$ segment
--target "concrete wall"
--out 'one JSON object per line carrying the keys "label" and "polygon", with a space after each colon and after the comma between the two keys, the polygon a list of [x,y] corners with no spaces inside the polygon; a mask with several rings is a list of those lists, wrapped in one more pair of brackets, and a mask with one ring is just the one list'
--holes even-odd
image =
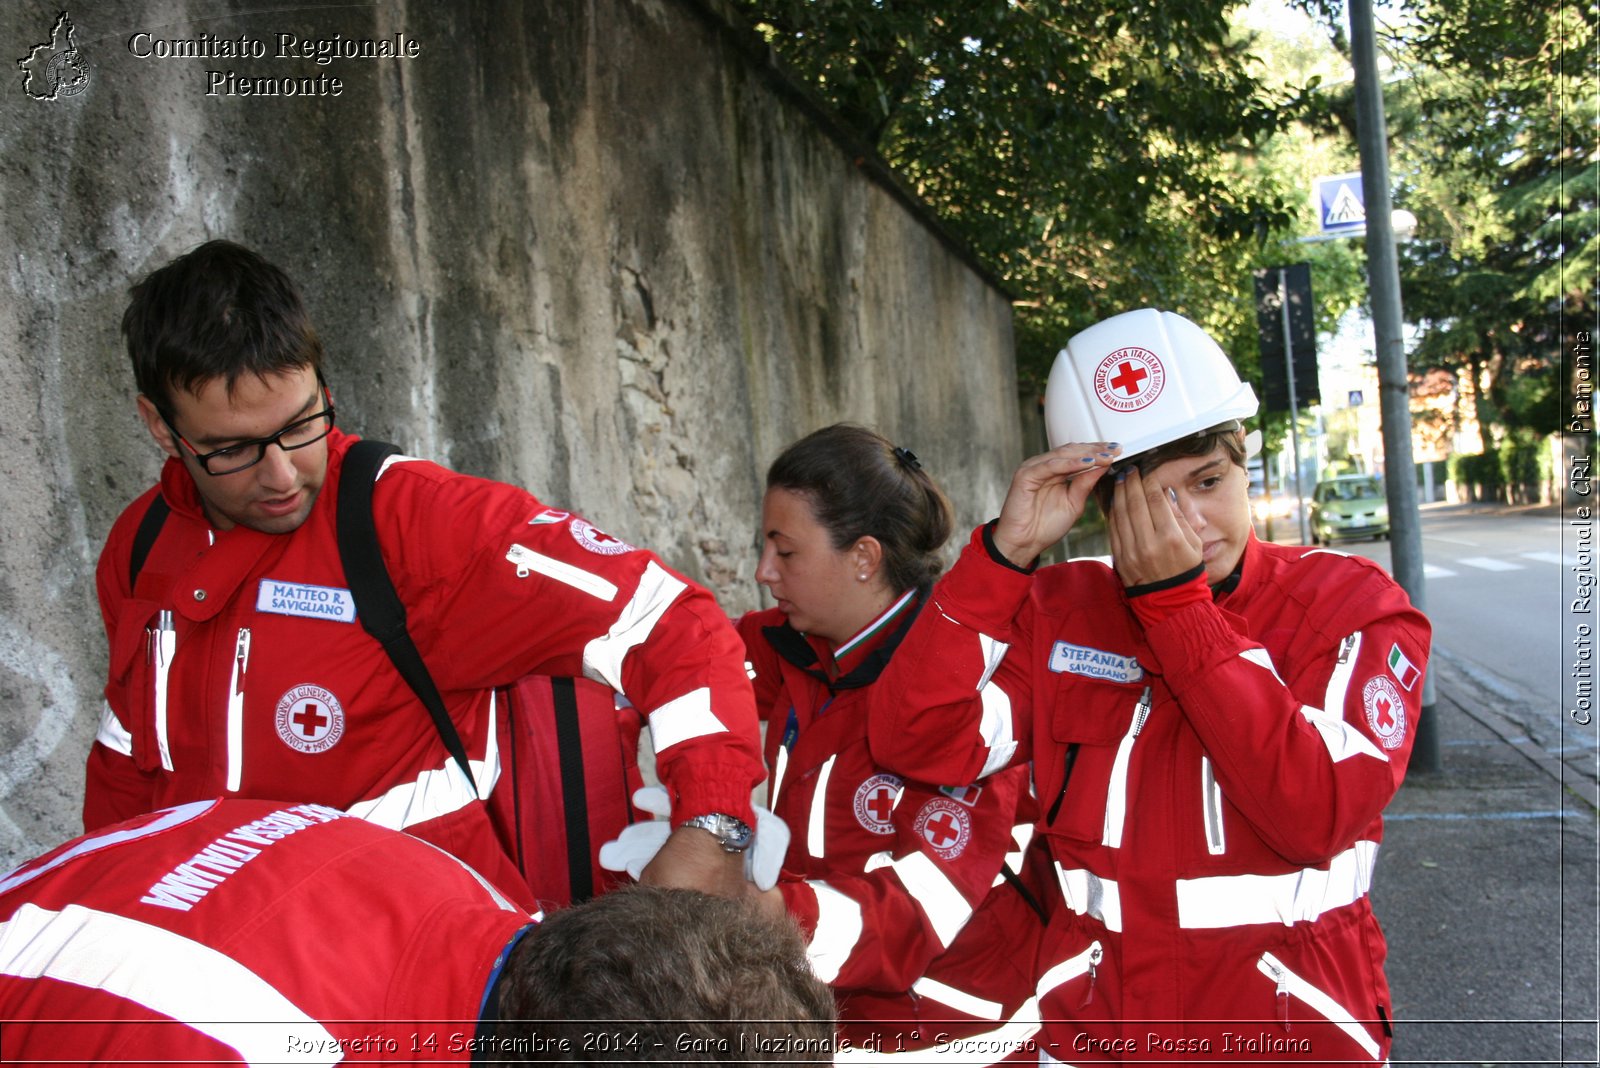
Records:
{"label": "concrete wall", "polygon": [[[875,425],[920,454],[971,523],[995,513],[1020,446],[1008,303],[882,181],[878,180],[696,0],[539,0],[450,4],[403,2],[258,13],[245,3],[82,2],[70,8],[77,56],[63,59],[64,27],[47,49],[58,5],[17,0],[0,8],[0,35],[33,79],[11,66],[0,91],[0,414],[5,536],[0,541],[0,870],[76,831],[84,760],[98,716],[105,655],[93,587],[94,558],[115,514],[155,477],[159,454],[138,423],[117,327],[131,281],[204,240],[223,235],[257,247],[301,282],[326,341],[343,424],[462,469],[518,482],[633,542],[648,545],[715,589],[731,612],[755,607],[755,531],[763,467],[788,440],[843,417]],[[278,36],[415,41],[416,58],[315,61],[277,57]],[[247,78],[341,78],[341,95],[282,97],[207,95],[211,69]],[[262,42],[266,57],[207,59],[134,55],[198,36]],[[59,77],[87,64],[87,83]]]}

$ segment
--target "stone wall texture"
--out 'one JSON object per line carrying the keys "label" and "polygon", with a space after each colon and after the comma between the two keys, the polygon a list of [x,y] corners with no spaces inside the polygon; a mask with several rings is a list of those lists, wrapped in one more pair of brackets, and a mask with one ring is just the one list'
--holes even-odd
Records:
{"label": "stone wall texture", "polygon": [[[841,418],[871,424],[917,452],[956,502],[963,527],[994,514],[1022,450],[1008,300],[785,80],[709,0],[524,0],[302,7],[209,1],[91,0],[62,9],[32,0],[0,4],[8,74],[0,91],[0,451],[5,535],[0,541],[0,871],[77,831],[83,762],[99,716],[106,655],[92,578],[99,547],[116,514],[154,479],[160,455],[138,422],[118,325],[132,281],[204,240],[224,236],[256,247],[300,282],[325,341],[342,424],[462,470],[516,482],[664,558],[713,588],[731,613],[756,607],[756,531],[763,468],[787,441]],[[356,42],[415,44],[411,58],[306,58],[305,49]],[[292,81],[296,95],[240,95],[260,78]],[[264,56],[194,55],[260,45]]]}

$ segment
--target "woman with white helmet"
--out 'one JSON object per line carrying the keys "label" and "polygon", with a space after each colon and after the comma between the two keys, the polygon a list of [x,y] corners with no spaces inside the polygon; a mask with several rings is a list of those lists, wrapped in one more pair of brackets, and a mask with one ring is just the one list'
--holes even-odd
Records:
{"label": "woman with white helmet", "polygon": [[[896,773],[960,782],[1031,759],[1040,808],[1031,867],[1050,916],[1034,965],[1040,1060],[1386,1061],[1391,1038],[1383,939],[1367,898],[1386,805],[1402,779],[1417,722],[1431,627],[1379,566],[1340,553],[1257,542],[1250,519],[1243,420],[1256,412],[1256,399],[1210,336],[1182,316],[1148,309],[1121,314],[1075,336],[1058,357],[1046,394],[1051,450],[1018,468],[999,519],[979,529],[907,637],[874,693],[869,734],[875,755]],[[1067,534],[1094,492],[1107,512],[1113,566],[1085,560],[1034,571],[1039,554]]]}

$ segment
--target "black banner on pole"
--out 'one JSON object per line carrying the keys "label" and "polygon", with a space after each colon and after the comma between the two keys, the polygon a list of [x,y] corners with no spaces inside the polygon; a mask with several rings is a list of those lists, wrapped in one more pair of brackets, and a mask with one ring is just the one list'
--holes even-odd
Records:
{"label": "black banner on pole", "polygon": [[1279,285],[1280,271],[1284,272],[1289,306],[1289,327],[1294,359],[1295,398],[1298,408],[1320,402],[1320,393],[1315,342],[1314,312],[1309,264],[1303,263],[1253,270],[1262,374],[1262,404],[1265,412],[1287,412],[1290,408],[1286,365],[1282,308]]}

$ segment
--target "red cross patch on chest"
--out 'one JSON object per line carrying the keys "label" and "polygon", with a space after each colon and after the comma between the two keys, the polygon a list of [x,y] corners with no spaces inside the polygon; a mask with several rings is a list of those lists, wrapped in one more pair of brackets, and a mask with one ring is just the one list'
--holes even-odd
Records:
{"label": "red cross patch on chest", "polygon": [[340,701],[329,691],[316,685],[304,684],[287,691],[276,705],[275,724],[278,735],[285,744],[301,752],[311,754],[327,751],[339,741],[345,728],[345,717]]}

